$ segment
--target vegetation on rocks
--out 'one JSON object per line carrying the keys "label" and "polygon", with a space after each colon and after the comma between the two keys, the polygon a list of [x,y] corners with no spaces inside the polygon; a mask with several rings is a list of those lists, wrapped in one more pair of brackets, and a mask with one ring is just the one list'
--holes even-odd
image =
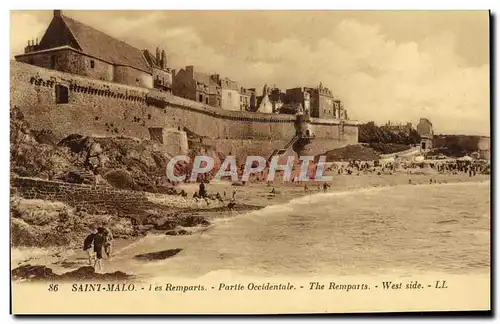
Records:
{"label": "vegetation on rocks", "polygon": [[420,137],[418,133],[415,129],[412,129],[408,132],[400,132],[396,133],[384,127],[376,126],[374,122],[368,122],[368,123],[359,125],[359,142],[364,143],[384,143],[403,144],[407,145],[418,144],[420,141]]}
{"label": "vegetation on rocks", "polygon": [[332,150],[325,153],[327,162],[344,161],[360,160],[367,161],[374,160],[378,160],[380,154],[372,148],[364,145],[348,145],[348,146]]}
{"label": "vegetation on rocks", "polygon": [[130,219],[126,218],[114,217],[105,214],[99,215],[91,214],[72,208],[61,202],[32,199],[25,199],[15,196],[11,198],[10,214],[11,212],[11,246],[35,246],[39,247],[62,246],[77,248],[81,245],[85,236],[90,233],[90,229],[99,226],[105,226],[111,229],[115,237],[127,237],[133,235],[135,230]]}
{"label": "vegetation on rocks", "polygon": [[111,229],[114,238],[126,238],[145,235],[150,230],[162,231],[167,230],[177,230],[193,227],[205,227],[211,224],[204,217],[182,212],[165,206],[152,204],[147,210],[141,210],[133,214],[124,214],[117,210],[115,214],[104,213],[100,214],[91,214],[77,208],[73,208],[61,202],[32,199],[24,199],[13,195],[11,199],[10,211],[11,215],[11,246],[24,246],[53,247],[62,246],[70,248],[80,248],[83,241],[93,228],[101,226]]}
{"label": "vegetation on rocks", "polygon": [[434,148],[433,152],[428,155],[444,155],[450,157],[461,157],[470,154],[479,150],[479,146],[480,136],[454,135],[438,135],[434,136],[433,143]]}

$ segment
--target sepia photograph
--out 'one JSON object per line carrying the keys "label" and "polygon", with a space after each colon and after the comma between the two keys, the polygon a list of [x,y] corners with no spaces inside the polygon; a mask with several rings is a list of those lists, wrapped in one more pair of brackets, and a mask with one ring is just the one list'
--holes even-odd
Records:
{"label": "sepia photograph", "polygon": [[387,313],[447,311],[491,311],[491,164],[490,11],[480,10],[64,10],[10,10],[10,270],[12,314],[234,314]]}

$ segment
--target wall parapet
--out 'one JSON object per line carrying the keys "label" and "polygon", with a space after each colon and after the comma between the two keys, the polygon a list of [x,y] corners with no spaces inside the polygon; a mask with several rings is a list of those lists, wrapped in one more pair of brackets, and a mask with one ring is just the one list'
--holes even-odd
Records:
{"label": "wall parapet", "polygon": [[17,195],[26,199],[39,199],[53,201],[60,201],[65,203],[72,207],[83,209],[90,213],[101,213],[106,212],[115,214],[119,211],[128,211],[133,212],[148,207],[151,203],[143,192],[122,190],[106,186],[95,185],[77,184],[33,178],[15,176],[11,178],[11,185],[12,193]]}
{"label": "wall parapet", "polygon": [[[33,74],[28,81],[35,86],[42,86],[53,88],[56,84],[60,83],[69,87],[69,90],[83,94],[105,97],[116,101],[124,100],[142,103],[147,105],[154,106],[160,109],[168,109],[169,106],[200,113],[214,117],[229,120],[262,123],[294,123],[296,118],[295,115],[273,114],[268,114],[257,112],[231,111],[213,107],[208,105],[172,95],[168,93],[163,93],[156,90],[120,84],[112,82],[92,79],[77,75],[43,68],[16,61],[11,61],[11,71],[22,68],[23,69],[31,70]],[[336,119],[332,120],[328,119],[311,118],[311,124],[316,125],[337,125],[343,122],[347,125],[354,126],[359,124],[357,122],[348,120],[343,121]],[[39,75],[41,74],[48,76],[44,78]]]}

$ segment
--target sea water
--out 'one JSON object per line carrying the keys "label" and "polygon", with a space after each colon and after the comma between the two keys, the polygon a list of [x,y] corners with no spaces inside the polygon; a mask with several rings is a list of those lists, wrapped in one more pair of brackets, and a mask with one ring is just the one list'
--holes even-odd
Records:
{"label": "sea water", "polygon": [[[173,237],[163,235],[149,236],[120,251],[117,256],[122,261],[115,264],[118,270],[149,276],[167,275],[193,277],[216,271],[229,271],[246,275],[270,276],[285,275],[366,275],[396,272],[412,274],[434,272],[443,272],[451,274],[485,274],[489,272],[490,261],[490,203],[489,182],[469,183],[395,186],[316,194],[296,199],[282,205],[274,205],[261,210],[220,218],[206,231],[189,236]],[[137,254],[181,248],[179,253],[167,259],[146,261],[138,261],[133,257]]]}

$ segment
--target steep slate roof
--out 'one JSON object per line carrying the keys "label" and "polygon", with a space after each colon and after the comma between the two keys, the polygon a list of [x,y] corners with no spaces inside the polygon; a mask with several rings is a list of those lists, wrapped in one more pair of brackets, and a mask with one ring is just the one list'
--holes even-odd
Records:
{"label": "steep slate roof", "polygon": [[157,64],[155,55],[152,54],[149,50],[145,49],[144,51],[143,49],[143,54],[145,58],[150,66],[158,68],[159,66],[159,64]]}
{"label": "steep slate roof", "polygon": [[108,35],[91,27],[64,15],[60,16],[74,37],[83,52],[89,55],[102,60],[110,62],[116,65],[123,65],[132,67],[146,72],[150,72],[150,69],[145,59],[141,50]]}
{"label": "steep slate roof", "polygon": [[211,83],[211,79],[209,75],[205,73],[195,71],[194,74],[194,80],[207,86],[209,86]]}
{"label": "steep slate roof", "polygon": [[425,118],[420,118],[420,120],[419,124],[423,122],[426,122],[432,126],[432,124],[429,119]]}

